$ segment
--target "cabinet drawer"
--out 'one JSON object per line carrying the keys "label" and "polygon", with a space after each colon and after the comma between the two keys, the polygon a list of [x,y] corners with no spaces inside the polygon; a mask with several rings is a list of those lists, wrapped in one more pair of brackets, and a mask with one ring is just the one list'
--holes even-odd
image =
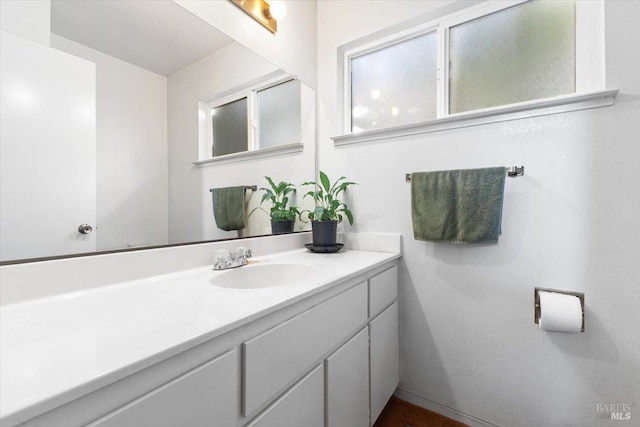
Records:
{"label": "cabinet drawer", "polygon": [[397,266],[395,266],[369,279],[369,316],[374,317],[393,301],[397,299],[398,295],[398,271]]}
{"label": "cabinet drawer", "polygon": [[289,384],[299,377],[333,348],[367,322],[367,283],[362,283],[303,313],[243,344],[244,354],[243,414],[248,416]]}
{"label": "cabinet drawer", "polygon": [[91,423],[88,427],[120,427],[139,426],[172,427],[179,426],[202,427],[214,425],[235,426],[239,406],[238,379],[238,362],[237,351],[233,350],[199,367],[148,393],[119,409]]}
{"label": "cabinet drawer", "polygon": [[246,427],[273,427],[294,426],[317,427],[324,427],[324,378],[322,366],[321,364],[285,394],[266,410],[254,421]]}

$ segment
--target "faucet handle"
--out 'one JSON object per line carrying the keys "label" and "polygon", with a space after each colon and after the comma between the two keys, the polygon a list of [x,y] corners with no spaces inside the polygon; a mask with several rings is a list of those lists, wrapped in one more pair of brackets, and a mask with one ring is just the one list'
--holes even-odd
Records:
{"label": "faucet handle", "polygon": [[246,259],[252,257],[252,250],[246,247],[239,247],[234,251],[236,255],[237,256],[241,256]]}
{"label": "faucet handle", "polygon": [[232,258],[231,253],[225,249],[215,250],[214,269],[217,270],[225,269],[230,267],[232,263]]}
{"label": "faucet handle", "polygon": [[245,247],[238,247],[233,251],[232,256],[234,266],[240,266],[248,264],[247,259],[253,256],[251,250]]}

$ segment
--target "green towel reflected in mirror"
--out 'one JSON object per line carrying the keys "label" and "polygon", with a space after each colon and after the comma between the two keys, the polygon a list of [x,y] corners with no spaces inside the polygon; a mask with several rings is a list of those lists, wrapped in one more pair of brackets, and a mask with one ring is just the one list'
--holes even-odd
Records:
{"label": "green towel reflected in mirror", "polygon": [[234,187],[214,188],[210,189],[213,201],[213,212],[217,227],[222,230],[227,231],[240,230],[246,227],[246,213],[245,190],[245,186],[236,186]]}

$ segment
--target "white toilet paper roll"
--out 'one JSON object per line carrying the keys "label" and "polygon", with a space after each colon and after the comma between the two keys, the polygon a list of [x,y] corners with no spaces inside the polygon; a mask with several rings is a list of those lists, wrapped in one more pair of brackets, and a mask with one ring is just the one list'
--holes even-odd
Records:
{"label": "white toilet paper roll", "polygon": [[580,332],[582,327],[582,309],[580,300],[577,296],[564,294],[555,292],[539,291],[540,305],[539,329],[548,331],[552,331],[573,333]]}

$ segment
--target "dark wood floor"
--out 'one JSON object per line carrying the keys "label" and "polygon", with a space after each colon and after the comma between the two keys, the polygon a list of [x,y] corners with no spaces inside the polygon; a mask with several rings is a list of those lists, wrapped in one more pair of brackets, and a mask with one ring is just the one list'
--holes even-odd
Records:
{"label": "dark wood floor", "polygon": [[393,396],[386,406],[373,427],[468,427],[467,425],[450,419],[444,416],[417,406],[397,398]]}

